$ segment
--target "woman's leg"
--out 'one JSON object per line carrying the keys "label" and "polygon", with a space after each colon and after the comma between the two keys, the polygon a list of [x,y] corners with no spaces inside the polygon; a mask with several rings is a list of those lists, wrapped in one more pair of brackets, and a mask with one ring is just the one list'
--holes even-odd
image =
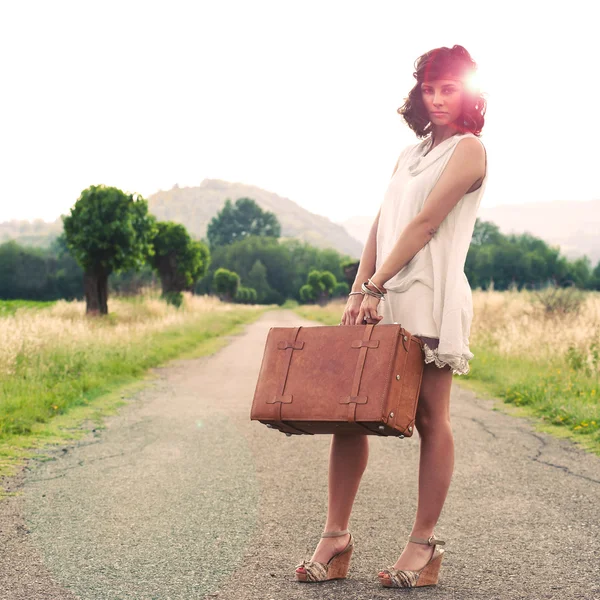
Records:
{"label": "woman's leg", "polygon": [[[338,531],[347,529],[354,500],[363,474],[367,465],[369,451],[368,436],[360,434],[352,435],[333,434],[331,441],[328,482],[328,505],[327,520],[323,531]],[[344,536],[332,538],[321,538],[311,560],[326,563],[332,555],[344,548],[348,544],[349,534]]]}
{"label": "woman's leg", "polygon": [[[452,375],[450,367],[439,368],[433,363],[425,364],[415,424],[419,433],[420,443],[420,451],[418,497],[418,505],[411,535],[427,538],[433,533],[443,507],[451,481],[454,465],[454,442],[451,427],[449,410]],[[411,570],[421,569],[433,554],[433,547],[412,542],[408,542],[394,567],[398,569]]]}

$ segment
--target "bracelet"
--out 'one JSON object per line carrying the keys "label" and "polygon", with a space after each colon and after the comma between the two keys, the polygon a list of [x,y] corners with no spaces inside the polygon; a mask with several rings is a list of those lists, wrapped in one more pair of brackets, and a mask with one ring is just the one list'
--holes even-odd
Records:
{"label": "bracelet", "polygon": [[364,282],[362,285],[362,288],[364,292],[377,297],[381,298],[379,299],[384,299],[384,294],[381,292],[376,292],[372,290],[370,290],[367,286],[368,282]]}
{"label": "bracelet", "polygon": [[381,294],[382,294],[386,293],[374,283],[370,277],[368,280],[368,284],[369,283],[375,287]]}
{"label": "bracelet", "polygon": [[384,294],[382,294],[375,292],[371,290],[366,287],[366,283],[363,283],[361,287],[362,287],[363,292],[367,294],[375,297],[381,300],[385,300],[385,298]]}
{"label": "bracelet", "polygon": [[351,291],[349,294],[349,295],[364,294],[362,291]]}

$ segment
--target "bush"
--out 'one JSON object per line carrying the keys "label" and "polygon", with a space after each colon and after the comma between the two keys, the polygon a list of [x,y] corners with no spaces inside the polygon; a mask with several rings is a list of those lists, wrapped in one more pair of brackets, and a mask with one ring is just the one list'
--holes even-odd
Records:
{"label": "bush", "polygon": [[183,294],[180,292],[170,291],[165,293],[161,296],[167,303],[179,308],[183,302]]}
{"label": "bush", "polygon": [[243,286],[240,286],[237,292],[235,297],[235,301],[239,303],[256,303],[257,299],[257,293],[255,289]]}
{"label": "bush", "polygon": [[541,305],[548,316],[557,315],[563,315],[571,313],[578,314],[585,299],[585,293],[572,285],[565,288],[556,286],[555,284],[551,284],[540,290],[532,290],[534,303]]}

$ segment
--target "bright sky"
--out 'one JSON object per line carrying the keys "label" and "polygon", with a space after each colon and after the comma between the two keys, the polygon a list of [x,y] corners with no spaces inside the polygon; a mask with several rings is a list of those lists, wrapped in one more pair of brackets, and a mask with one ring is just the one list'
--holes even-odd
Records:
{"label": "bright sky", "polygon": [[289,198],[309,210],[336,220],[376,214],[400,150],[419,141],[396,112],[415,81],[412,76],[416,57],[435,47],[463,44],[479,65],[479,78],[489,102],[482,138],[490,162],[489,181],[481,206],[553,199],[584,200],[599,198],[598,158],[600,79],[598,72],[597,20],[595,4],[586,0],[561,3],[535,1],[471,2],[430,0],[426,2],[326,0],[89,1],[33,0],[26,2],[0,0],[0,220],[40,217],[52,221],[72,206],[82,189],[100,182],[147,196],[160,189],[198,185],[206,177],[256,185]]}

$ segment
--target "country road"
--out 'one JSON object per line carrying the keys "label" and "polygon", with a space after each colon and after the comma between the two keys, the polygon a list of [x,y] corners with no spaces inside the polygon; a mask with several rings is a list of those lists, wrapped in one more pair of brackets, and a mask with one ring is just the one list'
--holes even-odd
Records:
{"label": "country road", "polygon": [[439,585],[412,591],[380,589],[376,575],[378,569],[394,563],[408,537],[416,505],[419,436],[405,440],[371,437],[370,461],[357,498],[350,526],[357,542],[348,580],[313,585],[294,582],[294,566],[304,558],[309,558],[323,528],[327,496],[327,464],[330,436],[286,436],[248,419],[266,335],[270,326],[317,325],[286,310],[267,312],[212,356],[177,362],[156,370],[157,378],[106,421],[106,429],[92,433],[66,450],[56,449],[53,461],[34,461],[13,483],[22,494],[0,502],[0,600],[204,600],[389,599],[397,594],[417,593],[420,599],[567,599],[600,600],[600,458],[577,449],[572,443],[535,432],[529,422],[492,409],[492,401],[480,399],[454,381],[451,410],[456,452],[454,478],[435,534],[447,542]]}

